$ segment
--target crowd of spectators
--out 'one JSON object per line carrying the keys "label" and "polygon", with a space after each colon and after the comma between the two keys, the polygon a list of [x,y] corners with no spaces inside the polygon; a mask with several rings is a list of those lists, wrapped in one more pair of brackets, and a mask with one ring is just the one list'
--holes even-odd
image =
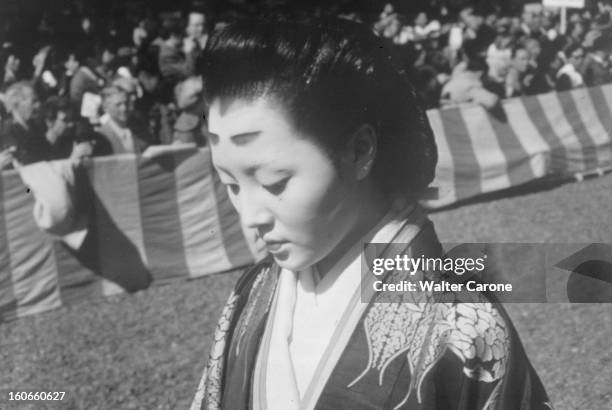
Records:
{"label": "crowd of spectators", "polygon": [[[77,27],[68,30],[61,21],[42,16],[34,39],[35,49],[25,51],[4,29],[0,53],[0,169],[43,160],[124,153],[140,154],[150,145],[185,143],[205,144],[206,123],[203,119],[202,80],[197,74],[203,51],[211,31],[241,16],[234,12],[217,17],[202,7],[180,12],[136,13],[122,20],[123,24],[98,20],[94,14],[71,15],[71,22],[78,22]],[[386,4],[375,18],[368,18],[355,10],[337,11],[336,16],[368,24],[376,34],[384,38],[398,67],[410,76],[427,108],[475,102],[489,108],[496,107],[501,99],[603,84],[611,81],[612,0],[601,0],[584,9],[568,9],[566,28],[562,26],[559,10],[544,9],[540,4],[528,4],[516,15],[505,15],[499,10],[481,11],[478,7],[466,6],[453,10],[441,5],[433,13],[420,12],[410,15],[397,11],[392,4]]]}
{"label": "crowd of spectators", "polygon": [[547,9],[540,4],[526,4],[519,15],[503,15],[495,11],[485,12],[472,6],[460,8],[456,19],[449,19],[447,10],[443,8],[437,18],[432,19],[423,11],[410,18],[396,13],[391,5],[387,6],[374,26],[374,30],[387,39],[397,60],[411,76],[428,108],[466,103],[477,103],[489,108],[496,106],[501,99],[601,85],[612,81],[612,65],[610,59],[612,47],[612,0],[594,2],[591,8],[567,10],[566,21],[562,28],[561,10]]}

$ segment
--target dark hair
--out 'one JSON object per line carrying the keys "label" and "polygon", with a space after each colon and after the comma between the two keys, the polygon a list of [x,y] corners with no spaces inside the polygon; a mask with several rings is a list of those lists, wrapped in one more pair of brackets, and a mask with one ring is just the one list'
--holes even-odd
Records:
{"label": "dark hair", "polygon": [[527,52],[528,52],[525,42],[519,42],[513,46],[511,50],[511,58],[515,58],[519,50],[523,50]]}
{"label": "dark hair", "polygon": [[474,72],[488,72],[488,65],[485,58],[482,54],[482,50],[480,45],[478,41],[474,39],[469,39],[463,42],[462,49],[460,49],[462,57],[466,60],[466,70]]}
{"label": "dark hair", "polygon": [[47,121],[54,121],[57,117],[59,112],[64,112],[68,118],[73,119],[74,115],[74,111],[71,106],[69,101],[65,99],[57,97],[51,97],[46,100],[42,106],[42,114],[43,118]]}
{"label": "dark hair", "polygon": [[598,51],[609,52],[612,48],[610,44],[610,42],[612,38],[609,34],[605,33],[598,37],[594,40],[591,49],[594,51]]}
{"label": "dark hair", "polygon": [[160,35],[163,40],[166,40],[173,36],[177,37],[181,37],[183,35],[184,29],[182,25],[179,21],[169,21],[161,30]]}
{"label": "dark hair", "polygon": [[309,135],[334,158],[344,145],[348,136],[361,124],[368,123],[376,130],[378,138],[377,157],[372,173],[385,192],[422,192],[433,179],[437,155],[433,134],[423,109],[413,87],[391,62],[386,45],[363,25],[342,19],[292,21],[246,20],[231,24],[214,33],[208,43],[201,68],[204,81],[204,95],[208,103],[219,97],[254,99],[260,97],[272,97],[285,107],[295,127]]}

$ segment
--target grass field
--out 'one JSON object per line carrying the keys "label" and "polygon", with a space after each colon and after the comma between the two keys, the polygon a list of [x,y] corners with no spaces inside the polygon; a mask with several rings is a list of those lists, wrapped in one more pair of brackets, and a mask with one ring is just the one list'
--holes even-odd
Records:
{"label": "grass field", "polygon": [[[105,409],[176,409],[188,406],[205,362],[213,329],[223,303],[239,273],[234,272],[154,288],[132,295],[121,295],[106,299],[98,299],[0,325],[0,409],[21,408],[43,408],[39,404],[31,407],[10,405],[5,398],[8,390],[67,391],[66,398],[61,405],[48,408]],[[529,356],[540,375],[557,409],[612,410],[612,304],[509,304],[507,308],[520,333]],[[562,186],[550,190],[468,205],[430,215],[443,242],[612,242],[612,175],[601,178]]]}

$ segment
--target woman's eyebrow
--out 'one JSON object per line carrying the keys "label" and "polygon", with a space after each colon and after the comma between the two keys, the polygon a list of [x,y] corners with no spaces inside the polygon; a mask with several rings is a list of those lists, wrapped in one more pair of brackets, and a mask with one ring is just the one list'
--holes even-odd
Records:
{"label": "woman's eyebrow", "polygon": [[249,143],[255,139],[260,135],[261,131],[253,131],[249,132],[241,133],[230,136],[230,139],[235,145],[240,146],[245,145]]}

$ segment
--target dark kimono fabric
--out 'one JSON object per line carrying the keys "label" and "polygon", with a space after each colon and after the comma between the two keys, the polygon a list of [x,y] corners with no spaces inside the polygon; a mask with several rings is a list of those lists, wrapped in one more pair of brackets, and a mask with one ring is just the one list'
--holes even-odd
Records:
{"label": "dark kimono fabric", "polygon": [[[424,303],[409,299],[402,294],[383,300],[383,293],[374,296],[357,325],[316,402],[316,410],[348,409],[473,410],[535,410],[552,408],[543,386],[527,357],[512,323],[501,305],[482,295],[463,297],[455,295],[443,303],[431,300]],[[217,329],[208,366],[191,409],[253,409],[252,376],[280,269],[271,259],[266,259],[244,275],[239,281],[227,304]],[[436,243],[425,254],[432,255],[439,247],[430,222],[419,235],[426,244]],[[413,254],[422,254],[422,246]]]}

